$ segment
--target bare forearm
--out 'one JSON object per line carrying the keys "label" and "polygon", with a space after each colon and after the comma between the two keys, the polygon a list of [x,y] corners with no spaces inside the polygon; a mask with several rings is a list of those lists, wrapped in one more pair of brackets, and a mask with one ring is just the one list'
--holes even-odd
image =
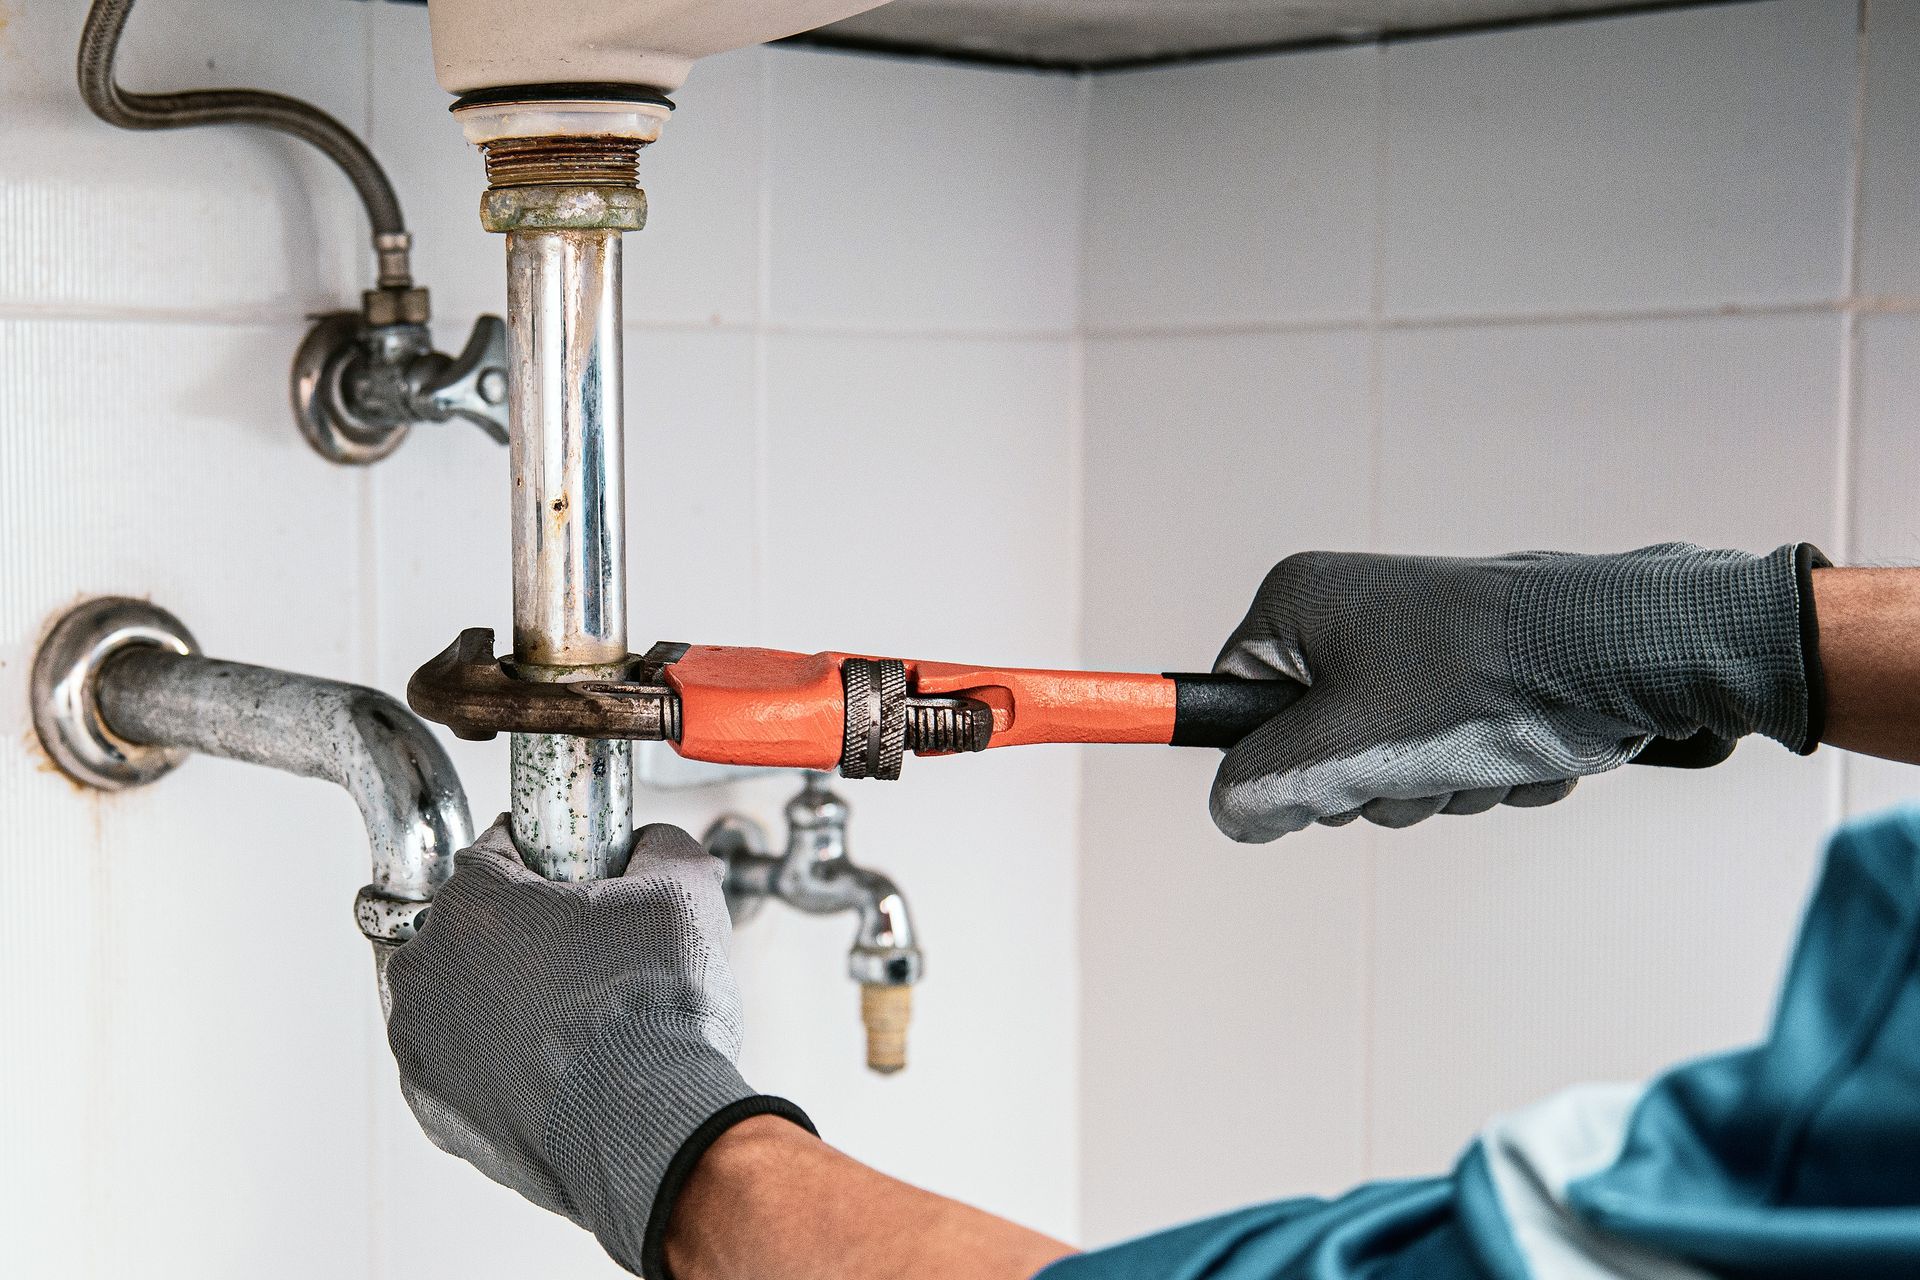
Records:
{"label": "bare forearm", "polygon": [[1048,1264],[1074,1251],[1069,1246],[991,1215],[889,1178],[843,1155],[783,1119],[763,1117],[741,1123],[720,1138],[704,1156],[677,1203],[666,1241],[667,1258],[676,1280],[891,1280],[904,1275],[920,1280],[1028,1280]]}
{"label": "bare forearm", "polygon": [[1920,569],[1833,569],[1816,570],[1813,580],[1821,659],[1826,678],[1828,705],[1824,742],[1847,750],[1920,764]]}

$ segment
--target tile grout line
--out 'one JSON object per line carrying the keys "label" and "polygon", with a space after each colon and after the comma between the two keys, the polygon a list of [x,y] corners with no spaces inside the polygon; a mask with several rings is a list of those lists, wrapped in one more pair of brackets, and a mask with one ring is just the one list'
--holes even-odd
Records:
{"label": "tile grout line", "polygon": [[[387,1211],[388,1169],[384,1157],[386,1133],[379,1098],[385,1085],[379,1061],[385,1044],[369,1042],[363,1055],[367,1080],[366,1115],[367,1175],[369,1194],[365,1261],[369,1280],[384,1280],[391,1219]],[[361,652],[359,656],[363,678],[376,686],[384,674],[380,664],[379,549],[380,478],[376,468],[362,468],[357,495],[359,508]],[[363,137],[371,148],[375,143],[377,101],[375,71],[379,47],[374,12],[369,6],[362,14],[363,52]]]}
{"label": "tile grout line", "polygon": [[771,160],[773,73],[771,60],[762,49],[756,52],[756,129],[757,133],[755,318],[752,326],[753,432],[753,463],[751,487],[753,534],[750,562],[753,577],[751,619],[755,642],[765,642],[770,624],[768,613],[771,588],[768,578],[768,547],[771,534],[770,427],[770,333],[772,313],[772,223]]}
{"label": "tile grout line", "polygon": [[[1858,305],[1848,307],[1843,315],[1837,395],[1833,530],[1837,562],[1846,563],[1852,559],[1857,541],[1856,467],[1859,405],[1861,330]],[[1854,101],[1851,128],[1851,161],[1842,234],[1844,293],[1857,304],[1860,284],[1859,256],[1863,228],[1868,94],[1870,0],[1857,0]],[[1845,819],[1850,801],[1852,773],[1846,752],[1836,752],[1829,774],[1828,825],[1836,826]]]}
{"label": "tile grout line", "polygon": [[[384,675],[380,658],[379,492],[381,471],[373,467],[363,467],[356,481],[359,516],[359,556],[357,592],[359,596],[360,638],[359,666],[364,680],[378,688]],[[380,1067],[381,1042],[369,1042],[363,1056],[368,1076],[367,1114],[369,1205],[368,1235],[366,1243],[369,1280],[379,1280],[387,1274],[384,1260],[390,1223],[386,1209],[387,1171],[383,1160],[385,1128],[378,1100],[385,1084]]]}
{"label": "tile grout line", "polygon": [[1855,448],[1858,367],[1857,350],[1860,338],[1859,256],[1863,230],[1869,47],[1868,36],[1869,0],[1858,0],[1854,107],[1851,125],[1851,167],[1842,232],[1843,289],[1849,304],[1843,310],[1843,337],[1839,399],[1835,508],[1836,553],[1844,559],[1852,554],[1857,536],[1853,469]]}
{"label": "tile grout line", "polygon": [[[1920,296],[1867,296],[1782,302],[1551,312],[1471,313],[1425,316],[1350,314],[1284,320],[1085,325],[1075,328],[995,329],[956,327],[892,327],[779,323],[760,318],[732,321],[626,318],[624,328],[637,332],[737,334],[1011,344],[1057,342],[1077,337],[1093,341],[1162,338],[1191,338],[1361,332],[1377,326],[1384,332],[1772,317],[1816,314],[1895,315],[1920,314]],[[310,313],[306,308],[185,310],[114,306],[39,305],[0,302],[0,322],[160,325],[185,327],[274,329],[303,325]]]}
{"label": "tile grout line", "polygon": [[[1090,223],[1092,79],[1085,76],[1077,78],[1077,178],[1072,331],[1067,341],[1069,484],[1072,515],[1070,556],[1074,594],[1073,656],[1077,664],[1086,664],[1088,582],[1086,548],[1089,519],[1086,476],[1088,415],[1085,316],[1088,275],[1087,242]],[[1086,749],[1083,745],[1074,751],[1072,823],[1072,962],[1068,969],[1074,1015],[1069,1050],[1075,1103],[1071,1113],[1068,1163],[1073,1184],[1073,1229],[1076,1237],[1084,1237],[1087,1215],[1086,1158],[1083,1135],[1087,1129],[1085,1043],[1084,879],[1088,853],[1086,834]]]}
{"label": "tile grout line", "polygon": [[1373,312],[1335,315],[1321,319],[1203,322],[1098,326],[1088,328],[1088,337],[1098,339],[1191,338],[1358,332],[1374,328],[1387,332],[1702,320],[1830,314],[1920,314],[1920,297],[1880,297],[1868,296],[1766,303],[1529,312],[1462,313],[1453,315],[1401,316]]}
{"label": "tile grout line", "polygon": [[[1372,255],[1369,287],[1367,412],[1368,418],[1366,539],[1369,551],[1378,549],[1381,534],[1384,458],[1384,355],[1386,309],[1387,215],[1391,177],[1391,137],[1388,122],[1388,69],[1386,52],[1377,46],[1374,51],[1373,102],[1374,156]],[[1380,856],[1378,832],[1368,832],[1365,855],[1361,864],[1362,944],[1360,971],[1360,1141],[1358,1174],[1362,1179],[1372,1177],[1376,1160],[1375,1107],[1376,1079],[1378,861]]]}
{"label": "tile grout line", "polygon": [[964,341],[990,343],[1050,343],[1062,341],[1076,336],[1073,328],[996,329],[953,327],[873,327],[853,325],[817,325],[769,322],[763,327],[767,333],[778,336],[798,336],[871,340],[878,339],[896,339],[904,341]]}
{"label": "tile grout line", "polygon": [[[88,871],[91,931],[86,948],[88,1010],[86,1075],[93,1087],[82,1122],[87,1141],[81,1176],[92,1204],[112,1206],[115,1197],[105,1159],[112,1127],[111,1100],[118,1095],[116,1067],[120,1003],[116,998],[120,968],[120,909],[113,892],[114,857],[110,849],[108,799],[104,793],[96,792],[83,797],[88,809],[93,859]],[[90,1232],[84,1245],[88,1280],[98,1280],[104,1274],[101,1261],[104,1233]]]}

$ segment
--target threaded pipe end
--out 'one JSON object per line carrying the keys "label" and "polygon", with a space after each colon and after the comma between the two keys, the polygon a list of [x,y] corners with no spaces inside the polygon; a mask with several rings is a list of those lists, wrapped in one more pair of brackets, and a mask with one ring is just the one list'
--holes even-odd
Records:
{"label": "threaded pipe end", "polygon": [[644,143],[636,139],[611,136],[504,137],[482,144],[488,182],[494,188],[550,185],[638,187],[638,155]]}

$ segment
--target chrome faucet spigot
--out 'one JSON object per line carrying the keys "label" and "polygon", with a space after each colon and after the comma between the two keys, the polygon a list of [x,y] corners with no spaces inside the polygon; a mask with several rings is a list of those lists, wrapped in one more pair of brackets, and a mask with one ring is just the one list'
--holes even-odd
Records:
{"label": "chrome faucet spigot", "polygon": [[729,813],[715,822],[702,839],[707,850],[726,863],[726,895],[736,926],[750,920],[769,897],[810,914],[858,913],[858,929],[848,956],[848,975],[860,984],[862,1017],[867,1039],[867,1066],[886,1075],[904,1069],[913,988],[924,973],[924,960],[905,897],[889,877],[851,861],[847,846],[848,805],[827,784],[827,774],[807,773],[802,789],[784,808],[789,833],[784,854],[770,855],[764,830],[751,819]]}

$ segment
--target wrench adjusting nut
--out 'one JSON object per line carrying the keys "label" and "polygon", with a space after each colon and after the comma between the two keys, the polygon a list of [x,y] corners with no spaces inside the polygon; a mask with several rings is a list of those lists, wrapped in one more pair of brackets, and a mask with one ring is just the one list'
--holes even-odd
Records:
{"label": "wrench adjusting nut", "polygon": [[840,774],[847,779],[872,778],[896,781],[900,776],[906,745],[908,680],[904,663],[897,659],[848,658],[841,667],[845,707],[845,721]]}

